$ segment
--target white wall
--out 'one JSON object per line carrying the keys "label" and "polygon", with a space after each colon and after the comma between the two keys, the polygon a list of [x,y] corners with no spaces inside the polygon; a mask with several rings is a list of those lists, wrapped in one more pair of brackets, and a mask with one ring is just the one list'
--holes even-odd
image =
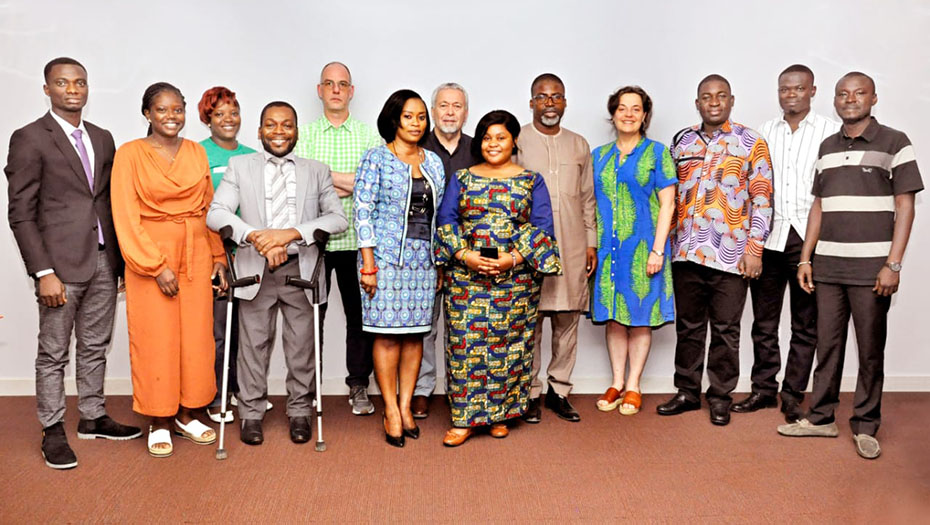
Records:
{"label": "white wall", "polygon": [[[930,79],[928,65],[930,10],[922,0],[822,2],[803,0],[702,4],[688,1],[640,2],[475,1],[471,2],[373,1],[319,3],[291,1],[140,2],[9,0],[0,4],[0,155],[5,158],[11,132],[42,115],[49,105],[41,90],[43,64],[62,54],[82,60],[89,72],[91,95],[84,117],[111,130],[118,144],[143,135],[145,127],[139,104],[144,87],[155,81],[171,81],[185,93],[189,106],[186,137],[200,141],[209,134],[196,117],[196,103],[204,89],[222,83],[237,92],[243,111],[242,142],[256,147],[257,111],[272,98],[292,101],[304,122],[319,116],[321,108],[314,90],[322,64],[337,59],[351,66],[356,92],[352,107],[355,116],[372,124],[389,92],[409,86],[425,97],[442,81],[457,81],[468,88],[472,105],[468,133],[483,113],[503,107],[528,122],[529,83],[539,72],[552,71],[564,78],[569,102],[563,125],[586,136],[593,147],[612,140],[605,107],[608,94],[621,84],[640,84],[656,102],[650,135],[667,143],[675,131],[700,120],[693,105],[696,82],[711,71],[728,76],[736,98],[733,119],[754,127],[777,114],[776,75],[790,63],[802,62],[814,69],[820,89],[814,108],[832,116],[832,86],[845,71],[862,70],[875,77],[880,100],[874,114],[884,123],[907,132],[916,147],[919,165],[930,175],[930,129],[927,125]],[[900,290],[893,300],[886,357],[886,389],[930,390],[930,353],[918,327],[926,317],[930,282],[921,278],[930,250],[924,239],[930,220],[921,194]],[[0,222],[0,366],[0,394],[32,394],[37,312],[31,286],[4,215]],[[610,371],[601,328],[582,320],[575,391],[595,392],[607,387]],[[336,393],[344,390],[344,320],[336,298],[326,323],[325,392]],[[657,330],[644,384],[647,392],[670,391],[675,337],[673,326]],[[108,368],[109,392],[129,392],[129,372],[125,312],[121,301]],[[746,388],[752,357],[747,307],[741,353],[742,389]],[[272,393],[283,392],[284,363],[278,350],[272,366]],[[851,351],[844,374],[854,381],[857,360]],[[0,184],[0,209],[7,205],[5,177]]]}

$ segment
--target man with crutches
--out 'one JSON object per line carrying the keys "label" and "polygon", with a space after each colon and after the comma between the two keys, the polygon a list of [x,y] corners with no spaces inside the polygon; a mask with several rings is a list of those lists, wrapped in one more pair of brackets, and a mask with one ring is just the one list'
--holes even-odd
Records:
{"label": "man with crutches", "polygon": [[232,238],[239,246],[234,266],[238,276],[261,275],[260,283],[235,289],[233,293],[240,301],[240,347],[238,359],[240,438],[245,444],[258,445],[263,442],[262,424],[267,398],[267,372],[275,338],[278,310],[283,314],[283,348],[288,371],[286,381],[288,396],[286,408],[292,442],[305,444],[311,437],[310,415],[315,371],[313,354],[315,321],[310,301],[312,292],[288,284],[288,278],[309,280],[320,253],[313,236],[315,229],[335,234],[346,229],[348,224],[333,185],[329,168],[319,162],[296,157],[292,152],[297,139],[297,115],[290,103],[270,102],[262,111],[258,135],[263,145],[263,152],[231,158],[223,179],[217,189],[207,217],[208,226],[217,231],[226,226],[232,227]]}

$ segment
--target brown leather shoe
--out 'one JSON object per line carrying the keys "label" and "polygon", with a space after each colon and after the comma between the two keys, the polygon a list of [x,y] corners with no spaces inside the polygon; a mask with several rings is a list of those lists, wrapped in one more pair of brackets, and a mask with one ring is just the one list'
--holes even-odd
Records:
{"label": "brown leather shoe", "polygon": [[489,432],[492,437],[497,438],[506,438],[509,434],[509,429],[506,424],[502,423],[492,424]]}
{"label": "brown leather shoe", "polygon": [[429,397],[417,395],[412,397],[411,408],[414,419],[424,419],[428,417],[429,413]]}
{"label": "brown leather shoe", "polygon": [[459,433],[455,432],[456,428],[454,428],[447,431],[443,440],[443,444],[448,447],[456,447],[461,445],[471,437],[473,433],[473,428],[466,428],[466,433]]}

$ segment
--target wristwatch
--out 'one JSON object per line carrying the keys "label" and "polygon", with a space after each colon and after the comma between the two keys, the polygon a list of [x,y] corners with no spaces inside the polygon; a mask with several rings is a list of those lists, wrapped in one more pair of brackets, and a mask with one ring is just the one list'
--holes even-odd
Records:
{"label": "wristwatch", "polygon": [[892,271],[895,272],[900,272],[902,268],[902,266],[900,262],[886,262],[885,265],[887,267]]}

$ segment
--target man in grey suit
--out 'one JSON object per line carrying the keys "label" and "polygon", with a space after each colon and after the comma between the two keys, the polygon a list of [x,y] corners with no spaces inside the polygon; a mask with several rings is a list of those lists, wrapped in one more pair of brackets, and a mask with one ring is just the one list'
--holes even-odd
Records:
{"label": "man in grey suit", "polygon": [[106,354],[112,335],[117,293],[117,282],[123,267],[110,210],[110,175],[115,149],[111,133],[81,119],[88,94],[87,72],[74,58],[56,58],[46,65],[44,93],[50,98],[51,112],[12,134],[5,172],[9,182],[9,222],[28,272],[35,280],[39,309],[38,351],[36,361],[36,396],[39,420],[43,427],[42,453],[48,466],[58,469],[77,467],[77,458],[68,444],[63,424],[65,409],[64,370],[68,363],[72,330],[76,335],[75,373],[79,397],[79,438],[125,440],[142,436],[139,428],[119,424],[106,415],[104,393]]}
{"label": "man in grey suit", "polygon": [[263,442],[261,422],[265,412],[267,393],[267,372],[274,343],[278,309],[283,315],[283,348],[288,370],[286,382],[288,398],[286,411],[289,419],[291,441],[305,444],[310,438],[311,396],[315,370],[313,364],[313,316],[309,291],[284,284],[288,275],[309,280],[320,251],[314,244],[313,232],[318,229],[334,234],[346,230],[348,223],[333,185],[329,168],[322,163],[297,157],[292,152],[297,140],[297,115],[290,103],[270,102],[262,111],[259,135],[265,152],[233,157],[216,191],[207,218],[208,227],[217,231],[226,226],[232,226],[232,238],[240,246],[234,264],[238,276],[261,275],[260,284],[234,289],[235,296],[240,299],[240,346],[238,360],[240,438],[245,444],[258,445]]}

